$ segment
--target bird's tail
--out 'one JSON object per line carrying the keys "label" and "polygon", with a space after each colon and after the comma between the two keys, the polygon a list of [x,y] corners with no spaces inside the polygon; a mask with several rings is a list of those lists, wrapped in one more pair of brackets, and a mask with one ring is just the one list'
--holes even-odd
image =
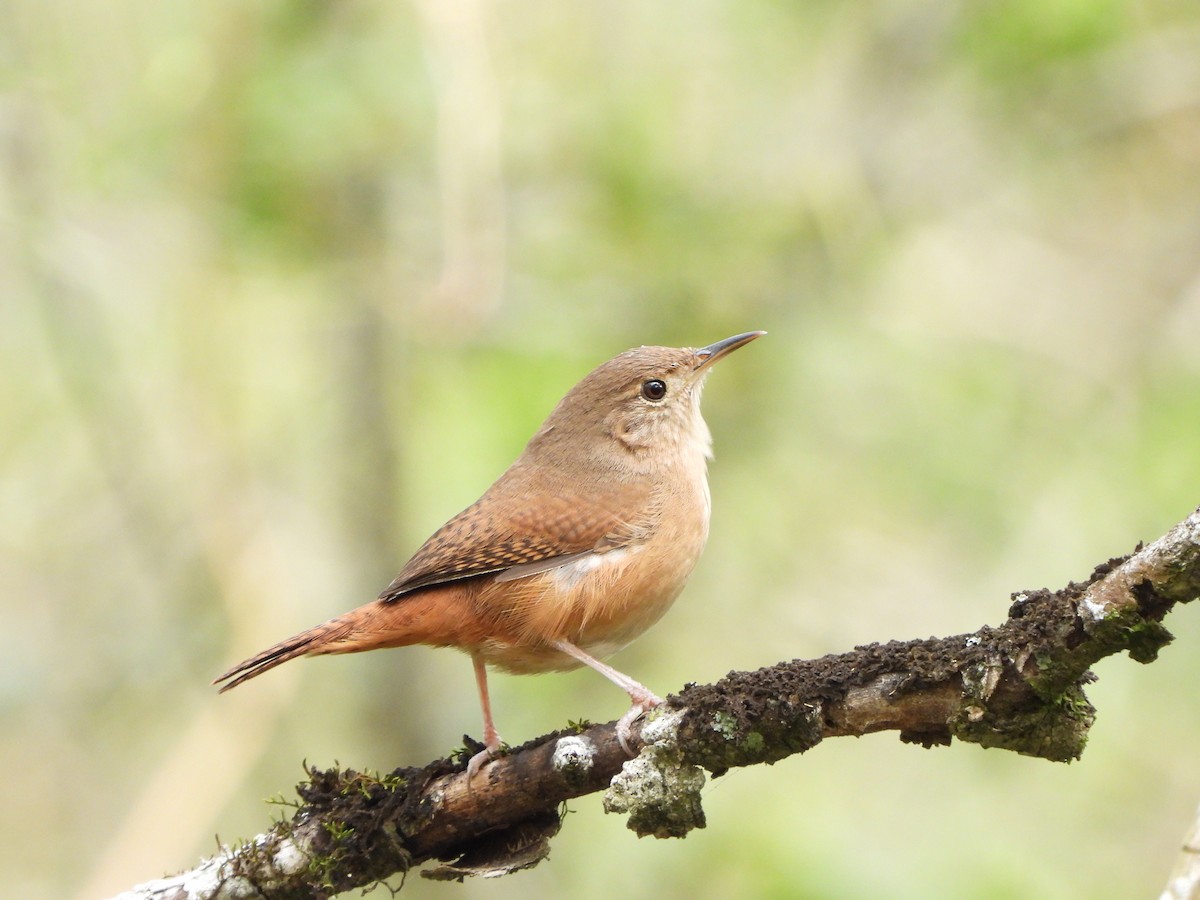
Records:
{"label": "bird's tail", "polygon": [[222,684],[219,692],[224,692],[283,663],[300,656],[333,652],[332,646],[347,636],[350,626],[345,617],[339,617],[293,636],[239,663],[214,680],[213,684]]}
{"label": "bird's tail", "polygon": [[214,680],[213,684],[222,684],[220,691],[224,692],[285,662],[300,656],[356,652],[385,647],[397,647],[420,643],[438,646],[467,646],[482,639],[471,626],[477,621],[464,591],[456,585],[438,589],[422,591],[393,602],[375,601],[291,637],[236,665]]}

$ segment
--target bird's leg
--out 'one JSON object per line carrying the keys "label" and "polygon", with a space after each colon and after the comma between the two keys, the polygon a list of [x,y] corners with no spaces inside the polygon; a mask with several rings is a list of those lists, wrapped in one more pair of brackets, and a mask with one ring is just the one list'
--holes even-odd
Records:
{"label": "bird's leg", "polygon": [[471,654],[483,717],[483,737],[484,749],[472,756],[467,765],[468,786],[483,765],[493,759],[501,744],[501,739],[494,725],[488,691],[486,666],[482,657],[477,654]]}
{"label": "bird's leg", "polygon": [[590,655],[575,645],[563,640],[551,642],[551,646],[595,670],[628,693],[632,703],[630,710],[618,720],[616,727],[617,739],[628,756],[634,756],[629,744],[630,725],[647,711],[660,705],[663,701],[646,687],[633,679]]}

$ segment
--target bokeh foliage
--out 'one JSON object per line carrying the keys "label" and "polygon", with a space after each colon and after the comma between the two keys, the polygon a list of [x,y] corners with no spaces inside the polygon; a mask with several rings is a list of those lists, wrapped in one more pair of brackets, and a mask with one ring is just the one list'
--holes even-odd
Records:
{"label": "bokeh foliage", "polygon": [[[0,675],[0,750],[11,831],[0,854],[6,893],[26,898],[95,897],[189,863],[213,845],[263,827],[262,796],[289,790],[304,760],[385,769],[446,752],[478,724],[469,665],[455,653],[419,650],[296,663],[219,700],[206,682],[233,660],[374,595],[431,529],[476,497],[513,457],[554,401],[593,365],[635,343],[699,344],[756,327],[772,334],[721,366],[705,398],[716,447],[712,543],[680,606],[616,662],[660,691],[786,658],[843,650],[857,642],[967,631],[1004,616],[1010,590],[1062,583],[1172,526],[1200,502],[1200,11],[1185,3],[1084,0],[536,4],[513,0],[206,3],[21,1],[0,4],[0,605],[9,646]],[[590,799],[576,803],[549,865],[495,884],[406,886],[416,896],[678,896],[846,897],[1148,896],[1160,888],[1200,792],[1196,705],[1200,628],[1190,608],[1168,623],[1181,639],[1150,668],[1108,660],[1091,695],[1101,714],[1083,762],[1063,768],[969,747],[923,752],[886,737],[828,743],[805,758],[728,776],[707,790],[709,828],[681,842],[638,842]],[[590,673],[494,681],[500,730],[516,743],[572,719],[615,717],[624,698]]]}

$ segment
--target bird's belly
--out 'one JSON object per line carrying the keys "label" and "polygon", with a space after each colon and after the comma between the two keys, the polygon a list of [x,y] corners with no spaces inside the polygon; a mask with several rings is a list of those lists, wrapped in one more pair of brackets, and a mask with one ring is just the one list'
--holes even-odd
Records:
{"label": "bird's belly", "polygon": [[581,664],[549,646],[552,641],[566,640],[598,658],[608,657],[627,645],[661,618],[681,592],[702,550],[706,534],[701,532],[690,541],[666,540],[590,555],[519,581],[506,582],[509,592],[498,620],[508,627],[497,628],[481,652],[487,662],[507,671],[522,673],[574,669]]}

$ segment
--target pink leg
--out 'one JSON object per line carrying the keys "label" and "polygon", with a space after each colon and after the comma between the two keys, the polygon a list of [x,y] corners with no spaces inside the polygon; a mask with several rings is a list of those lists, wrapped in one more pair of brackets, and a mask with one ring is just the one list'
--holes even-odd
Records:
{"label": "pink leg", "polygon": [[647,688],[631,678],[588,654],[578,647],[566,641],[552,641],[553,647],[597,671],[629,694],[632,704],[630,710],[617,722],[616,731],[618,739],[622,747],[629,756],[634,756],[627,740],[630,736],[630,725],[647,711],[660,705],[663,701]]}
{"label": "pink leg", "polygon": [[493,721],[488,691],[486,665],[480,656],[473,654],[472,658],[477,686],[483,715],[483,737],[484,749],[473,756],[467,763],[468,785],[483,765],[491,760],[502,744]]}

